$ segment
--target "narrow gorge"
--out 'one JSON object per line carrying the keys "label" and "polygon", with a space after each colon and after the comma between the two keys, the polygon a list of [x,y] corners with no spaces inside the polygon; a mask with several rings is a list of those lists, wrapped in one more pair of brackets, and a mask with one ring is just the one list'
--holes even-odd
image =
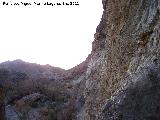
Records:
{"label": "narrow gorge", "polygon": [[[33,92],[21,93],[17,99],[11,105],[22,119],[17,117],[17,120],[37,120],[37,118],[40,120],[160,120],[160,41],[160,0],[102,0],[103,7],[104,11],[100,22],[96,29],[96,33],[94,35],[94,40],[92,44],[92,51],[85,61],[71,69],[66,71],[59,68],[53,68],[48,66],[38,67],[35,64],[35,72],[38,69],[42,72],[37,72],[36,77],[27,71],[23,71],[30,79],[24,75],[19,79],[30,80],[35,80],[37,85]],[[0,120],[11,120],[5,115],[4,106],[6,103],[6,98],[4,98],[4,91],[9,97],[8,88],[4,84],[6,79],[9,81],[15,77],[14,66],[11,72],[9,67],[4,67],[9,65],[7,64],[1,64],[0,68],[6,69],[10,72],[6,74],[12,77],[5,77],[0,72],[0,79],[3,80],[0,90],[0,108],[1,106]],[[43,84],[45,79],[50,83],[45,86],[42,85],[38,82],[40,79]],[[24,118],[22,112],[27,112],[23,109],[28,109],[28,113]],[[57,107],[49,108],[53,102],[53,100]],[[31,117],[31,112],[36,114],[39,117]],[[53,98],[49,98],[47,95],[51,96],[53,90],[54,93]],[[35,107],[32,110],[30,106]],[[17,83],[17,86],[22,84]],[[19,111],[19,106],[22,107]],[[38,100],[39,103],[35,105]],[[18,71],[22,73],[22,70]]]}

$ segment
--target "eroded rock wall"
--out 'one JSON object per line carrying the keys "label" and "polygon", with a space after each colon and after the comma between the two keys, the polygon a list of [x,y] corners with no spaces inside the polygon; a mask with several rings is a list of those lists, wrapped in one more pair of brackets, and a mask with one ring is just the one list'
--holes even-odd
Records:
{"label": "eroded rock wall", "polygon": [[[160,37],[160,13],[159,9],[160,5],[160,0],[104,0],[102,1],[104,10],[102,18],[100,23],[97,28],[97,32],[95,34],[95,39],[93,43],[93,47],[91,55],[91,58],[82,83],[84,85],[83,92],[79,95],[82,97],[83,95],[84,101],[80,111],[78,111],[76,119],[81,120],[97,120],[101,119],[112,120],[118,120],[122,119],[127,120],[132,120],[128,117],[122,117],[125,107],[120,110],[113,107],[108,111],[106,107],[113,96],[116,95],[125,88],[128,92],[127,93],[130,94],[129,90],[133,87],[129,82],[134,81],[135,85],[142,84],[138,87],[141,92],[137,95],[145,97],[142,91],[145,85],[154,87],[148,82],[147,82],[150,77],[146,78],[147,74],[151,74],[152,68],[156,73],[160,72],[158,67],[160,62],[160,43],[159,45]],[[140,120],[141,119],[148,119],[146,118],[142,118],[146,115],[139,117],[133,117],[137,115],[130,111],[130,115],[133,116],[132,119]],[[139,102],[141,107],[139,108],[143,108],[144,105],[141,98],[137,98],[133,103]],[[130,95],[128,97],[128,104],[132,103]],[[158,80],[157,74],[153,74],[152,78],[154,79],[154,76]],[[159,93],[158,87],[153,94]],[[144,72],[146,68],[150,70],[148,72]],[[130,108],[136,111],[137,107]],[[146,87],[148,93],[150,90],[150,88]],[[112,101],[113,106],[117,102]],[[138,81],[144,81],[137,83],[137,78],[139,78]],[[151,109],[153,108],[148,106],[147,109]],[[101,114],[103,110],[105,114]],[[115,114],[120,112],[121,114]],[[160,112],[159,109],[157,114]],[[146,75],[143,74],[146,73]]]}

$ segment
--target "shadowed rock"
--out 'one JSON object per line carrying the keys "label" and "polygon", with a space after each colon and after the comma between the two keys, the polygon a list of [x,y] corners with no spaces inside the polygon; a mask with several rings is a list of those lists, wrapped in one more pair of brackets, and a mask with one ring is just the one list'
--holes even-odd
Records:
{"label": "shadowed rock", "polygon": [[5,114],[4,103],[4,91],[2,86],[0,86],[0,120],[5,120],[5,116],[4,118]]}

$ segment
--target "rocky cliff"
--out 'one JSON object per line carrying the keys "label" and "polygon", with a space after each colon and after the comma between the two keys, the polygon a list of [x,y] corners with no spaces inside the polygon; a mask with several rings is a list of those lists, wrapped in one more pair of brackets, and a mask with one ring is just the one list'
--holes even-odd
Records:
{"label": "rocky cliff", "polygon": [[65,111],[63,110],[61,116],[58,120],[102,120],[160,120],[160,101],[159,103],[160,95],[160,17],[160,0],[102,0],[104,11],[100,23],[97,27],[92,46],[92,51],[86,61],[74,68],[68,71],[67,76],[62,78],[65,80],[65,89],[71,96],[67,103]]}
{"label": "rocky cliff", "polygon": [[160,98],[159,95],[160,65],[160,43],[159,45],[160,37],[160,13],[159,9],[160,5],[160,0],[104,0],[102,1],[104,10],[102,18],[100,23],[97,28],[95,35],[95,39],[93,43],[93,47],[90,60],[86,71],[82,76],[81,82],[75,87],[82,86],[77,89],[78,95],[76,98],[77,103],[81,103],[81,106],[77,108],[76,120],[101,120],[99,119],[107,120],[159,120],[160,118],[159,113],[160,115],[159,103],[158,99]]}

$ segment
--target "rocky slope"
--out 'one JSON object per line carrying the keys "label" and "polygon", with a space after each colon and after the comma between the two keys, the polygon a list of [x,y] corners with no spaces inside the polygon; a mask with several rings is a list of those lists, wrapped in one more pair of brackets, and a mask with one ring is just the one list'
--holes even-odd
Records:
{"label": "rocky slope", "polygon": [[[65,77],[65,70],[47,65],[43,65],[43,66],[37,64],[29,63],[25,62],[21,60],[16,60],[14,61],[8,61],[0,64],[0,83],[1,87],[0,92],[1,96],[0,97],[1,112],[0,117],[3,117],[4,113],[4,107],[5,109],[5,117],[9,120],[37,120],[35,119],[43,120],[47,120],[51,119],[53,120],[59,117],[63,109],[67,106],[69,97],[70,97],[70,93],[66,91],[65,87],[65,83],[63,78]],[[3,120],[5,118],[0,118],[0,120],[2,119]]]}
{"label": "rocky slope", "polygon": [[64,84],[62,89],[71,96],[66,100],[68,101],[66,106],[61,108],[61,118],[55,118],[59,120],[107,120],[160,120],[160,105],[159,101],[160,97],[160,36],[160,0],[102,0],[104,10],[101,21],[97,28],[94,36],[95,38],[92,45],[92,51],[88,58],[80,65],[66,72],[63,76]]}

